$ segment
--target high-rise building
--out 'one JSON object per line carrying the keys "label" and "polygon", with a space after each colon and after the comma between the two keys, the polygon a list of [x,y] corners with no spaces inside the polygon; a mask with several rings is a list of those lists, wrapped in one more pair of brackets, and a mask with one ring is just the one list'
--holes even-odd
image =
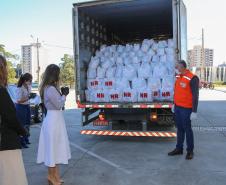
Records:
{"label": "high-rise building", "polygon": [[[194,46],[193,49],[188,51],[188,65],[190,68],[195,67],[212,67],[213,65],[214,50],[213,49],[205,48],[204,51],[204,55],[203,52],[202,46],[198,45],[196,46]],[[203,58],[204,56],[204,60]]]}
{"label": "high-rise building", "polygon": [[212,67],[213,65],[213,61],[214,51],[215,50],[206,48],[205,51],[205,63],[206,67]]}
{"label": "high-rise building", "polygon": [[[34,82],[38,82],[38,58],[39,60],[39,81],[40,79],[40,78],[48,64],[48,60],[47,51],[44,47],[42,47],[40,43],[35,43],[33,44],[28,45],[24,45],[21,47],[22,57],[22,72],[25,73],[29,73],[33,76],[33,80]],[[38,49],[37,47],[38,45]]]}

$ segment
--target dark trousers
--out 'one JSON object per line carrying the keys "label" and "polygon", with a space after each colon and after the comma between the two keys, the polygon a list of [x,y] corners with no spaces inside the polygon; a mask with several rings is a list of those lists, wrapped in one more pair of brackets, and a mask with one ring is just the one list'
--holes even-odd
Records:
{"label": "dark trousers", "polygon": [[183,150],[183,146],[185,138],[186,135],[187,150],[188,152],[192,152],[194,148],[194,140],[193,129],[192,131],[190,116],[192,112],[192,109],[179,107],[180,106],[175,106],[175,118],[177,129],[177,143],[176,148],[180,150]]}
{"label": "dark trousers", "polygon": [[[31,119],[30,105],[28,105],[16,104],[16,106],[17,118],[21,125],[29,132],[30,129]],[[29,141],[29,137],[27,136],[25,137],[21,137],[21,143],[22,145],[26,145]]]}

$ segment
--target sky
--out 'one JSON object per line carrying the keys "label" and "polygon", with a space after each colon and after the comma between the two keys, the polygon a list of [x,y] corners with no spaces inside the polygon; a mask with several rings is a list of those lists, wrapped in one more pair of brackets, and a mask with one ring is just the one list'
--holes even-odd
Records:
{"label": "sky", "polygon": [[[39,40],[47,50],[49,63],[59,63],[64,53],[73,54],[72,16],[72,4],[76,2],[81,2],[85,0],[7,0],[0,0],[0,44],[4,44],[7,50],[16,54],[21,54],[21,45],[29,44],[35,40],[31,38],[31,34],[35,38],[39,37]],[[214,66],[226,61],[226,16],[226,0],[184,0],[187,7],[188,21],[188,48],[192,48],[194,45],[201,44],[201,32],[203,27],[205,30],[205,46],[215,50],[214,61]]]}

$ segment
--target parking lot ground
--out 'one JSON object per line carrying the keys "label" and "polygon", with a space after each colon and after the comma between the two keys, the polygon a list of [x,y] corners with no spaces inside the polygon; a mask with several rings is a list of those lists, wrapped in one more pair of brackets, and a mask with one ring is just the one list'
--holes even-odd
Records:
{"label": "parking lot ground", "polygon": [[[195,142],[195,155],[193,160],[189,161],[185,160],[185,151],[183,156],[168,157],[167,154],[170,150],[174,149],[176,140],[175,138],[147,138],[88,136],[80,135],[81,110],[75,109],[65,110],[65,117],[69,138],[71,144],[72,158],[69,164],[61,166],[61,175],[65,181],[65,185],[159,185],[225,185],[226,181],[226,93],[213,90],[200,90],[199,119],[192,123],[194,128]],[[40,125],[33,125],[31,131],[31,145],[29,149],[23,150],[23,155],[27,174],[30,185],[47,185],[46,177],[47,173],[47,169],[42,165],[37,165],[36,160]]]}

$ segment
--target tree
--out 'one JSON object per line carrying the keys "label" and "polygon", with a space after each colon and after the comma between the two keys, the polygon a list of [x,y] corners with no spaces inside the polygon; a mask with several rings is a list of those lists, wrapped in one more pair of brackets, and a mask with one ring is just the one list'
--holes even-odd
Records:
{"label": "tree", "polygon": [[14,68],[13,69],[13,65],[11,60],[13,59],[17,59],[19,57],[16,55],[14,55],[9,52],[8,52],[5,50],[5,46],[1,44],[0,45],[0,54],[1,54],[5,57],[7,61],[8,77],[8,83],[16,83],[17,81],[16,76],[16,72]]}
{"label": "tree", "polygon": [[73,57],[67,54],[64,54],[64,57],[60,60],[63,61],[60,65],[61,71],[61,80],[64,85],[66,85],[70,86],[70,88],[74,85],[75,81],[75,70]]}

